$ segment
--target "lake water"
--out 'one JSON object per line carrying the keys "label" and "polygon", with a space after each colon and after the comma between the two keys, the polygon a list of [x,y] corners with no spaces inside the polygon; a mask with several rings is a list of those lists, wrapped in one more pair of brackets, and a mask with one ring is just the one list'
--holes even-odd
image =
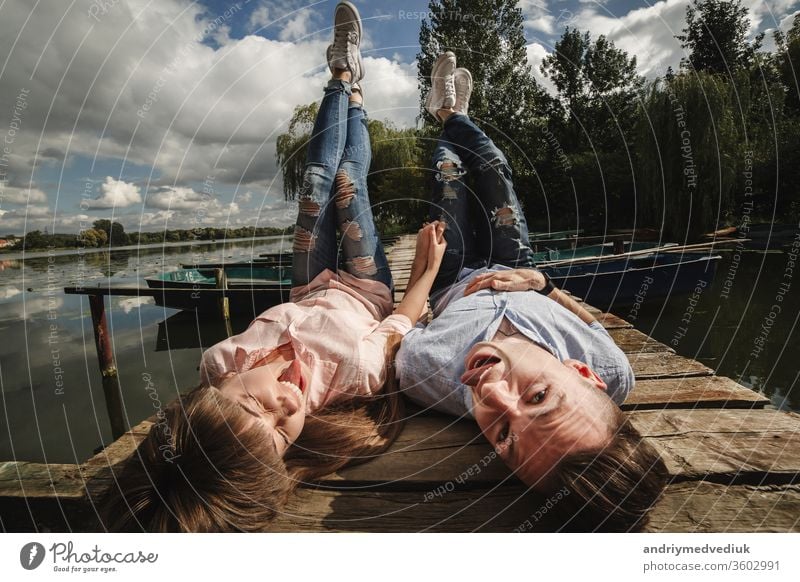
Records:
{"label": "lake water", "polygon": [[768,397],[777,408],[800,411],[800,391],[797,386],[800,369],[800,335],[797,330],[800,312],[800,264],[795,266],[789,253],[776,251],[766,252],[746,251],[742,253],[722,252],[713,283],[699,288],[689,296],[676,297],[661,301],[646,301],[638,311],[629,307],[614,309],[615,313],[633,323],[636,328],[673,348],[678,354],[697,360],[715,370],[718,375],[728,376]]}
{"label": "lake water", "polygon": [[[61,288],[71,285],[89,286],[109,276],[117,282],[135,282],[186,262],[247,260],[261,253],[286,251],[290,240],[277,238],[202,246],[170,246],[79,255],[57,253],[27,260],[0,258],[0,384],[3,412],[0,418],[0,459],[60,463],[81,463],[100,446],[112,440],[102,389],[87,298],[62,293]],[[632,317],[629,307],[614,310],[641,330],[670,345],[682,355],[698,359],[715,370],[767,395],[778,408],[800,410],[797,383],[800,353],[796,326],[800,312],[800,281],[786,289],[787,253],[742,253],[731,279],[734,253],[724,253],[715,280],[694,299],[685,296],[645,303]],[[154,306],[150,298],[112,297],[105,300],[128,424],[134,425],[198,382],[197,368],[202,350],[225,337],[220,323],[212,318],[199,321],[194,314]],[[234,333],[243,330],[249,321],[234,321]],[[764,347],[754,356],[754,349],[762,339]],[[781,312],[771,316],[777,303]]]}
{"label": "lake water", "polygon": [[[103,394],[87,297],[64,294],[62,288],[73,285],[92,286],[110,276],[115,283],[139,283],[146,286],[142,278],[192,262],[249,260],[261,253],[285,252],[291,248],[291,240],[279,236],[255,241],[244,240],[205,245],[171,245],[119,251],[78,254],[58,251],[31,259],[19,260],[0,255],[0,391],[3,413],[0,417],[0,460],[20,460],[57,463],[78,463],[86,460],[99,446],[111,443],[111,432]],[[131,426],[155,413],[157,404],[164,405],[198,381],[197,369],[202,350],[225,336],[217,321],[197,321],[194,315],[156,306],[151,298],[111,297],[106,299],[107,314],[127,419]],[[235,332],[244,329],[249,322],[235,321]]]}

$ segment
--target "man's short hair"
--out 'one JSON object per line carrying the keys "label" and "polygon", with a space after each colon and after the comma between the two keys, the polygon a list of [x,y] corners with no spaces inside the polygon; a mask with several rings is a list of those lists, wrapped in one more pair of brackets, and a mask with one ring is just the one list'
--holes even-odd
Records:
{"label": "man's short hair", "polygon": [[633,427],[625,415],[617,409],[615,426],[610,443],[600,450],[580,452],[565,456],[551,472],[548,479],[548,489],[570,491],[559,502],[558,514],[564,518],[560,529],[568,531],[640,531],[648,523],[648,512],[660,498],[667,483],[668,473],[659,454]]}

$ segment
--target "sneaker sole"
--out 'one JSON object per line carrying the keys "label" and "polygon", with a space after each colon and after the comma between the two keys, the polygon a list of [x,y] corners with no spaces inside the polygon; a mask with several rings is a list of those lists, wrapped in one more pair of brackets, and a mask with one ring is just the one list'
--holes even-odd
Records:
{"label": "sneaker sole", "polygon": [[[465,68],[457,68],[454,72],[454,81],[461,76],[465,77],[467,81],[466,101],[469,102],[473,87],[473,79],[469,70]],[[465,114],[468,112],[468,104],[463,110],[458,107],[458,83],[455,81],[456,89],[456,104],[454,107],[455,110]]]}

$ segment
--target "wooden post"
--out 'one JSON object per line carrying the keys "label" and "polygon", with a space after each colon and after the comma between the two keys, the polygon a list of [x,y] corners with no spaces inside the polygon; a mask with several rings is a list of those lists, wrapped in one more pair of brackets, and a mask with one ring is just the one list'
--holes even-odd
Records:
{"label": "wooden post", "polygon": [[[218,304],[227,336],[227,337],[231,337],[233,334],[230,318],[229,299],[224,293],[220,298]],[[215,271],[215,281],[217,289],[227,290],[227,277],[223,269],[217,268]]]}
{"label": "wooden post", "polygon": [[105,313],[104,297],[100,295],[88,295],[89,299],[97,354],[102,378],[102,383],[106,404],[111,426],[113,439],[117,441],[128,429],[123,412],[122,397],[118,379],[118,372],[114,361],[110,335],[108,331]]}
{"label": "wooden post", "polygon": [[613,253],[616,254],[623,254],[624,252],[624,239],[622,238],[618,238],[613,240]]}

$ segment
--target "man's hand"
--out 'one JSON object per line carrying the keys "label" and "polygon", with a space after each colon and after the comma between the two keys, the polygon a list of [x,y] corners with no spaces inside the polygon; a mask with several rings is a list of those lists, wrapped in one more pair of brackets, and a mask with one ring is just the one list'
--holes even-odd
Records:
{"label": "man's hand", "polygon": [[525,291],[530,290],[539,291],[545,288],[546,284],[546,280],[543,274],[539,271],[535,269],[528,269],[524,268],[483,273],[473,278],[465,290],[464,295],[469,295],[483,289],[492,289],[498,291]]}

